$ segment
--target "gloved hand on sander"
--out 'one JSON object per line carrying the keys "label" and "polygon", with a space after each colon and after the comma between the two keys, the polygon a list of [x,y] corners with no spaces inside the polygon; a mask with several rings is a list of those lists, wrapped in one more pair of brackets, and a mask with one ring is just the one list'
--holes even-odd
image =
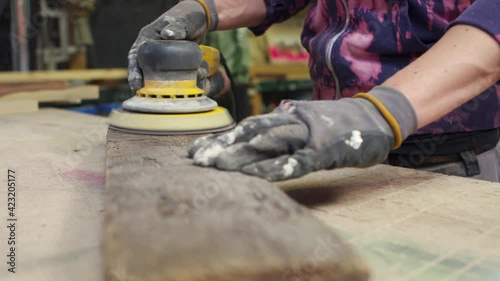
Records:
{"label": "gloved hand on sander", "polygon": [[336,101],[284,101],[272,113],[260,116],[247,118],[232,130],[219,135],[203,137],[191,144],[188,152],[196,165],[215,167],[222,170],[237,171],[275,181],[285,180],[300,177],[312,171],[345,167],[366,167],[380,163],[386,159],[391,148],[398,148],[404,139],[417,130],[417,117],[412,105],[402,93],[390,87],[378,86],[367,94],[359,94],[352,98],[347,98]]}
{"label": "gloved hand on sander", "polygon": [[[138,90],[143,87],[143,74],[138,62],[137,56],[137,52],[140,46],[146,41],[159,40],[188,40],[201,44],[206,36],[207,32],[215,30],[218,23],[218,18],[217,11],[214,0],[186,0],[179,3],[166,12],[152,23],[142,28],[135,42],[129,51],[128,60],[128,79],[130,87],[134,93]],[[224,79],[223,72],[219,72],[207,78],[208,88],[207,96],[217,95],[225,87],[219,83]],[[207,72],[201,67],[198,75],[200,80],[206,78]]]}

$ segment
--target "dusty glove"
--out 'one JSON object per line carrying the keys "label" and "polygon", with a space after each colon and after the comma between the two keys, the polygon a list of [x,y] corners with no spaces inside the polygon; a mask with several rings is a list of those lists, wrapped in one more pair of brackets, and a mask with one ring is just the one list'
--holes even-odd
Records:
{"label": "dusty glove", "polygon": [[143,87],[143,75],[137,60],[137,51],[141,44],[149,40],[188,40],[193,41],[199,44],[204,40],[207,32],[216,29],[218,22],[218,16],[214,0],[187,0],[179,3],[165,13],[152,23],[142,28],[135,42],[129,51],[128,60],[128,78],[129,84],[133,92]]}
{"label": "dusty glove", "polygon": [[210,76],[207,76],[207,70],[203,67],[198,70],[197,79],[198,83],[197,86],[202,89],[204,89],[206,95],[211,98],[215,100],[229,91],[231,87],[231,84],[224,69],[222,65],[217,72]]}
{"label": "dusty glove", "polygon": [[404,95],[392,88],[380,86],[375,88],[368,94],[360,94],[353,98],[348,98],[337,101],[316,101],[312,102],[296,101],[285,101],[270,114],[249,118],[241,122],[234,130],[218,135],[200,138],[190,146],[188,152],[196,165],[211,166],[224,170],[237,170],[273,181],[285,180],[302,176],[313,171],[345,167],[366,167],[380,163],[386,159],[391,148],[397,148],[403,140],[417,130],[417,119],[414,109]]}

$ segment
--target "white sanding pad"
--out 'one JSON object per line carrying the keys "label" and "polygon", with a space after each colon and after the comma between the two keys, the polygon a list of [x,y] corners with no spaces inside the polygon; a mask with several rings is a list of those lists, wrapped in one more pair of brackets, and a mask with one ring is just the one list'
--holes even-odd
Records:
{"label": "white sanding pad", "polygon": [[232,128],[236,125],[226,108],[218,107],[213,110],[199,113],[173,114],[143,113],[126,111],[127,110],[113,110],[110,116],[110,126],[116,129],[129,132],[143,134],[167,135],[176,134],[197,134],[213,132],[221,132]]}
{"label": "white sanding pad", "polygon": [[187,113],[204,112],[212,110],[217,107],[217,103],[213,100],[205,96],[199,98],[185,99],[173,99],[151,98],[147,98],[135,96],[123,102],[123,108],[128,111],[150,113]]}

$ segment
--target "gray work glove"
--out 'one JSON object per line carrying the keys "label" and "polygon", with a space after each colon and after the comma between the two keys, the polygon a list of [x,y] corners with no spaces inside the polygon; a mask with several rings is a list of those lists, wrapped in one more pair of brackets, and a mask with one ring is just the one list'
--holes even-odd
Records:
{"label": "gray work glove", "polygon": [[188,40],[193,41],[199,44],[204,40],[207,32],[216,29],[218,22],[218,16],[214,0],[187,0],[179,3],[165,13],[152,23],[142,28],[135,42],[129,51],[128,60],[128,79],[130,87],[134,93],[139,89],[143,87],[143,75],[138,63],[137,56],[137,50],[145,41],[154,40]]}
{"label": "gray work glove", "polygon": [[224,69],[220,67],[217,72],[210,76],[208,76],[205,68],[199,68],[197,76],[198,84],[197,86],[205,91],[205,94],[210,98],[216,100],[223,96],[228,94],[231,89],[231,84],[229,79]]}
{"label": "gray work glove", "polygon": [[312,171],[345,167],[367,167],[384,161],[391,149],[399,146],[403,140],[417,130],[417,116],[412,106],[403,94],[389,87],[380,86],[375,88],[368,94],[358,95],[354,98],[347,98],[336,101],[285,101],[272,113],[243,120],[236,128],[223,134],[199,138],[189,147],[188,152],[196,165],[211,166],[224,170],[240,171],[244,173],[261,177],[273,181],[285,180],[300,177]]}

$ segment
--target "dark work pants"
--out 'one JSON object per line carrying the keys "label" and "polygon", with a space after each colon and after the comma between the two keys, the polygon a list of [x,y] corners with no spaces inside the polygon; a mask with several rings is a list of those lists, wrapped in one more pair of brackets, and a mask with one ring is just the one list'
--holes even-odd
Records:
{"label": "dark work pants", "polygon": [[476,155],[479,165],[480,170],[480,174],[474,176],[468,177],[465,172],[465,168],[464,163],[460,161],[437,165],[424,167],[425,168],[414,168],[420,170],[439,173],[449,175],[465,177],[482,180],[494,182],[500,182],[500,142],[497,147],[477,155]]}

